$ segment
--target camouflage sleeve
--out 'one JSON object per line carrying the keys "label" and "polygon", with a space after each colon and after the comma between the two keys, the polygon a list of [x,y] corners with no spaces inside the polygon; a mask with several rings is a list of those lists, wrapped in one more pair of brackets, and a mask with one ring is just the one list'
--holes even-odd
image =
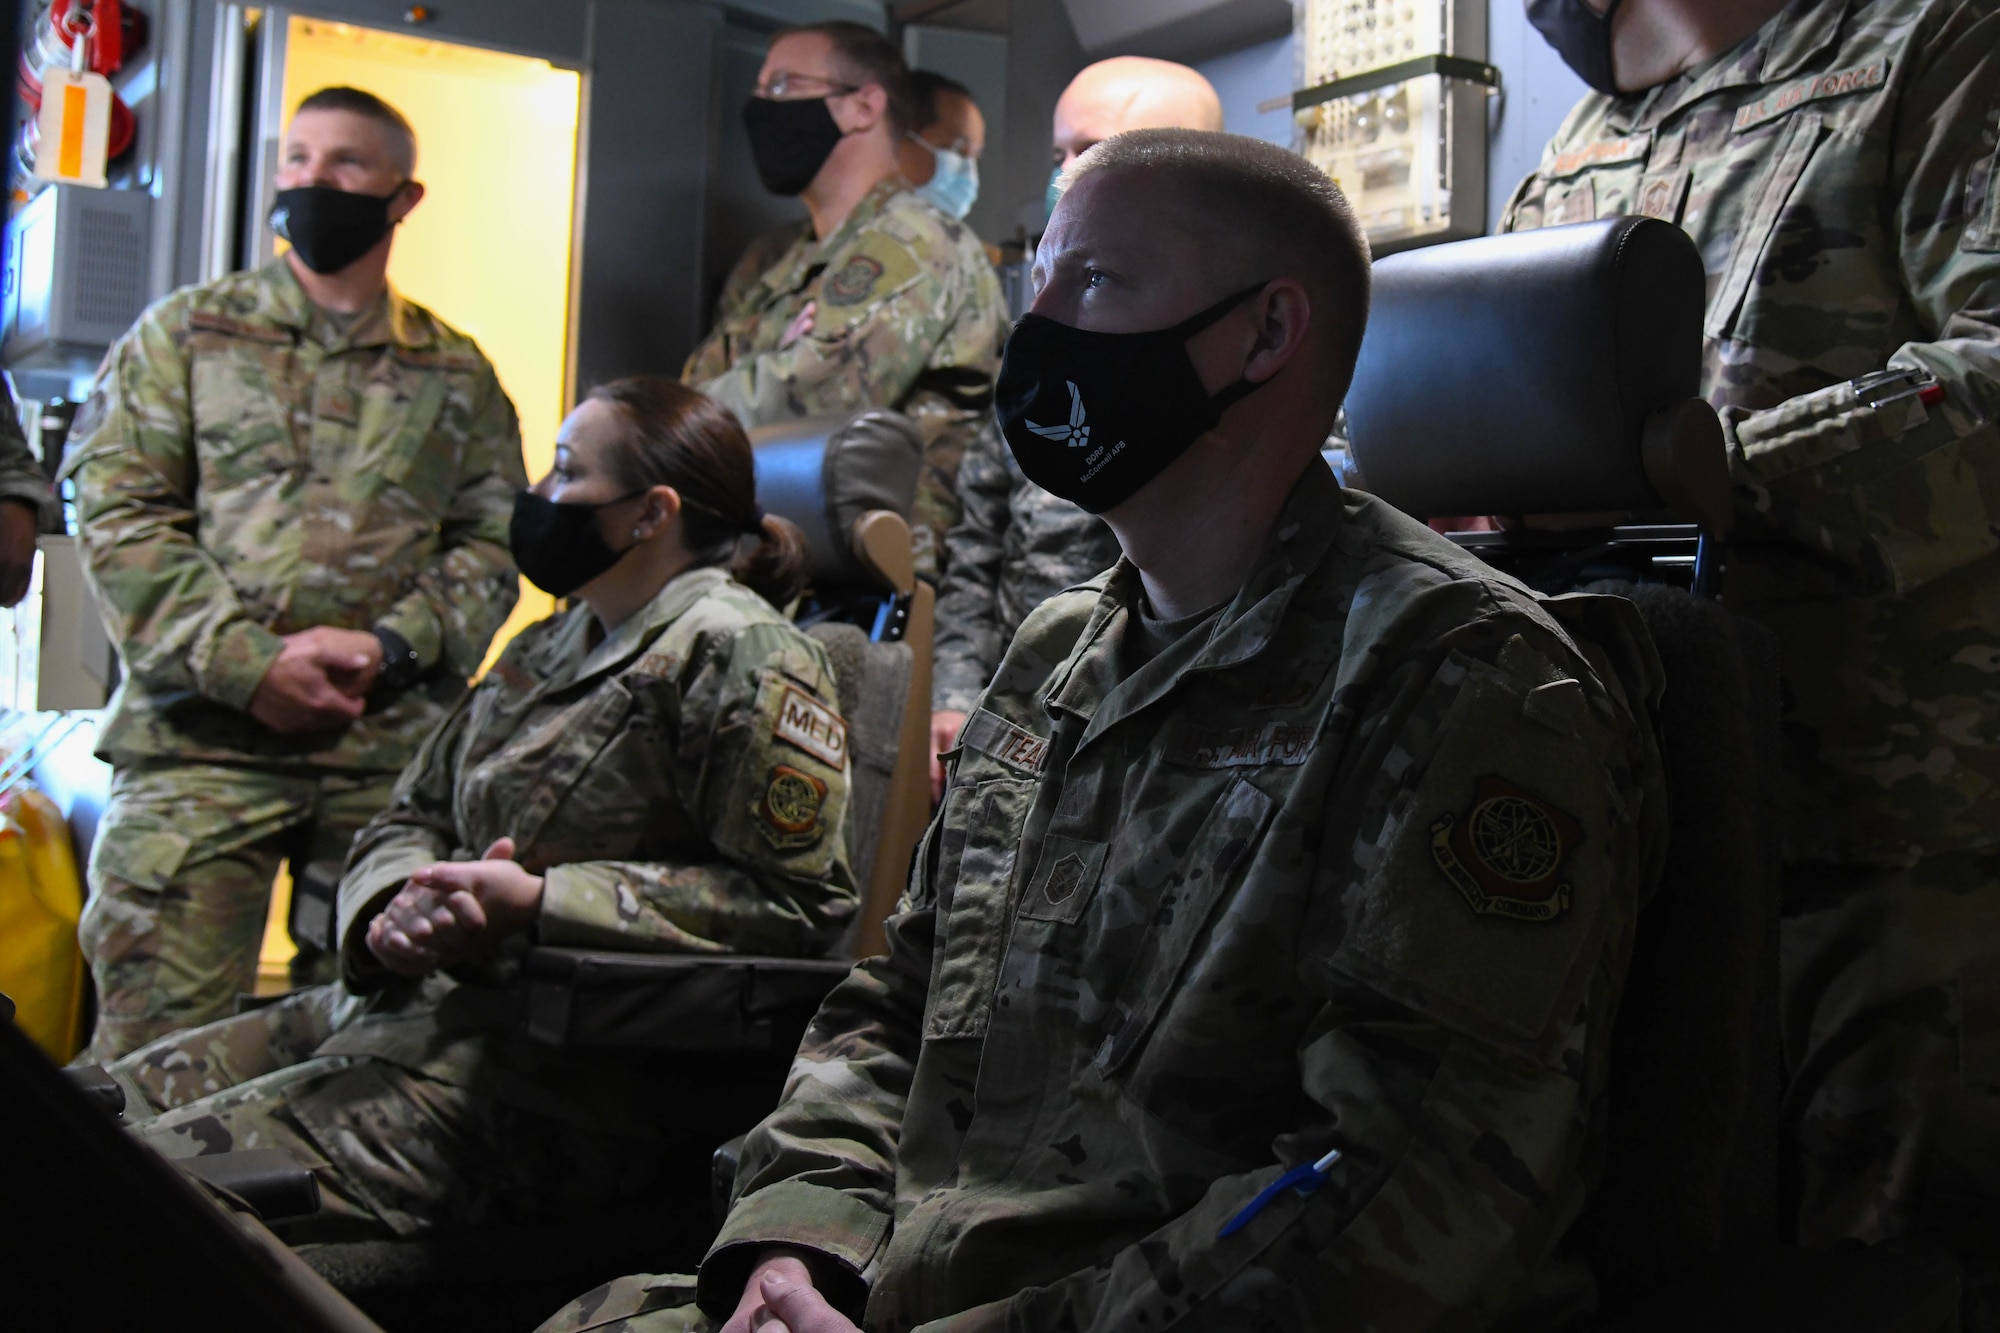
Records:
{"label": "camouflage sleeve", "polygon": [[[1656,865],[1665,810],[1655,751],[1634,719],[1554,637],[1526,626],[1406,668],[1354,728],[1368,748],[1345,766],[1354,788],[1333,791],[1298,961],[1324,999],[1297,1056],[1307,1111],[1272,1147],[1272,1165],[1214,1181],[1197,1207],[1099,1265],[924,1329],[1253,1327],[1442,1329],[1489,1327],[1554,1250],[1584,1202],[1587,1138],[1607,1067],[1610,1030],[1650,856]],[[1315,1192],[1280,1191],[1226,1238],[1221,1231],[1288,1169],[1318,1161],[1333,1148],[1341,1154]],[[1509,837],[1490,838],[1492,821],[1508,822]],[[1526,885],[1529,869],[1560,882]]]}
{"label": "camouflage sleeve", "polygon": [[[1905,593],[2000,547],[2000,348],[2000,106],[2000,12],[1984,4],[1934,5],[1908,46],[1921,64],[1897,111],[1898,132],[1890,172],[1892,194],[1880,208],[1890,218],[1908,298],[1932,338],[1906,344],[1888,357],[1888,368],[1928,371],[1944,389],[1943,400],[1928,406],[1912,395],[1874,406],[1858,398],[1850,383],[1836,384],[1752,415],[1731,412],[1732,462],[1760,508],[1796,539],[1860,568],[1887,592]],[[1852,346],[1865,346],[1871,334],[1856,326]],[[1827,336],[1836,343],[1846,336],[1835,321]],[[1815,309],[1816,322],[1836,318]]]}
{"label": "camouflage sleeve", "polygon": [[[704,1309],[726,1311],[735,1305],[759,1252],[769,1244],[802,1245],[834,1260],[819,1272],[819,1286],[842,1309],[857,1309],[866,1295],[861,1278],[888,1239],[894,1218],[897,1144],[920,1048],[935,940],[936,910],[929,891],[913,885],[913,892],[886,924],[886,953],[860,962],[823,1003],[792,1065],[779,1108],[746,1138],[732,1209],[699,1272],[700,1301]],[[918,876],[934,880],[936,822],[917,852]]]}
{"label": "camouflage sleeve", "polygon": [[514,408],[489,365],[461,428],[468,443],[466,468],[443,521],[439,554],[416,578],[416,586],[376,622],[409,641],[426,668],[442,663],[448,674],[467,678],[479,668],[491,641],[518,599],[519,585],[510,550],[509,528],[515,494],[527,484],[518,422]]}
{"label": "camouflage sleeve", "polygon": [[937,602],[933,673],[933,710],[970,712],[998,665],[1013,627],[1002,627],[998,600],[1013,480],[1006,463],[1006,444],[990,416],[962,459],[957,480],[962,513],[946,538],[947,560]]}
{"label": "camouflage sleeve", "polygon": [[102,616],[126,671],[158,690],[191,690],[234,709],[245,709],[283,642],[251,614],[218,559],[198,540],[196,498],[197,465],[187,366],[174,330],[177,308],[171,300],[148,311],[107,356],[90,399],[80,413],[66,474],[76,478],[78,521],[87,572]]}
{"label": "camouflage sleeve", "polygon": [[737,631],[729,642],[692,655],[693,673],[680,692],[680,719],[673,763],[681,806],[702,818],[716,857],[700,863],[577,862],[551,867],[546,876],[537,933],[544,944],[658,951],[819,955],[834,945],[859,904],[844,850],[848,787],[845,723],[834,708],[831,671],[817,645],[788,626],[757,625]]}
{"label": "camouflage sleeve", "polygon": [[34,506],[38,511],[46,512],[54,502],[48,479],[27,442],[19,417],[19,408],[10,386],[6,390],[4,404],[0,404],[0,499],[15,500]]}
{"label": "camouflage sleeve", "polygon": [[454,777],[467,721],[478,693],[477,689],[465,692],[439,726],[427,736],[398,779],[389,803],[358,832],[350,848],[336,897],[336,940],[343,980],[356,992],[378,988],[389,976],[366,947],[366,928],[416,869],[451,858],[459,842],[454,806]]}
{"label": "camouflage sleeve", "polygon": [[867,234],[824,279],[817,297],[812,330],[782,348],[748,356],[695,386],[730,408],[748,428],[822,412],[899,404],[921,374],[942,332],[952,325],[963,298],[952,289],[949,253],[925,260],[904,243],[879,233]]}

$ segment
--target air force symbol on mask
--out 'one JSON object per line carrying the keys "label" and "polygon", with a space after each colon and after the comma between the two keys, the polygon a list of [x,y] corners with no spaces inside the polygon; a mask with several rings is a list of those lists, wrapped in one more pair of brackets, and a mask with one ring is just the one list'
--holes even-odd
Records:
{"label": "air force symbol on mask", "polygon": [[1071,407],[1068,423],[1049,426],[1026,422],[1028,429],[1043,438],[1064,441],[1070,448],[1088,447],[1090,433],[1085,410],[1078,388],[1073,381],[1066,381],[1071,398]]}

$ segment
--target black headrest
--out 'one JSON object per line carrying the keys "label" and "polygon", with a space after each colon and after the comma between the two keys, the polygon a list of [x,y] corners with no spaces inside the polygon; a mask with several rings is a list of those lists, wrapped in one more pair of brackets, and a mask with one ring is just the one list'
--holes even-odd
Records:
{"label": "black headrest", "polygon": [[1446,244],[1385,257],[1374,266],[1374,301],[1346,410],[1353,454],[1367,488],[1412,515],[1551,514],[1672,508],[1685,517],[1727,525],[1727,474],[1719,423],[1699,398],[1706,274],[1694,242],[1676,225],[1643,217],[1618,218]]}
{"label": "black headrest", "polygon": [[855,556],[851,539],[856,519],[869,510],[887,510],[909,517],[922,459],[922,442],[914,424],[901,414],[884,409],[870,409],[783,423],[751,430],[758,502],[769,512],[790,519],[805,532],[813,580],[830,583],[870,582],[874,578]]}

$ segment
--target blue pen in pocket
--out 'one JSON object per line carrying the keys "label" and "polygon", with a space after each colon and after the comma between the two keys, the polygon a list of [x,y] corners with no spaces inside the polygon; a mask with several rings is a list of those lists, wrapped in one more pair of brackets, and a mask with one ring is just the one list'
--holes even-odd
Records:
{"label": "blue pen in pocket", "polygon": [[1326,1184],[1331,1168],[1342,1156],[1340,1149],[1333,1149],[1315,1162],[1298,1166],[1286,1172],[1257,1195],[1227,1222],[1218,1233],[1218,1238],[1226,1238],[1244,1227],[1273,1199],[1287,1189],[1293,1189],[1302,1196],[1310,1195]]}

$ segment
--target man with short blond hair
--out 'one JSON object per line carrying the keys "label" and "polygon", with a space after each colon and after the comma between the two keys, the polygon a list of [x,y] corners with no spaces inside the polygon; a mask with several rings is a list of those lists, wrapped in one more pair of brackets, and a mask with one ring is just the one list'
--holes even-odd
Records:
{"label": "man with short blond hair", "polygon": [[387,803],[395,778],[463,690],[518,594],[507,534],[514,494],[525,482],[515,410],[474,341],[392,290],[386,275],[395,226],[422,200],[410,125],[394,108],[360,89],[327,88],[304,99],[285,131],[272,224],[292,248],[260,269],[175,292],[150,308],[106,357],[70,449],[84,563],[125,672],[98,741],[114,780],[89,865],[91,896],[79,933],[97,987],[97,1027],[86,1058],[104,1063],[164,1034],[226,1016],[252,984],[274,875],[288,862],[305,957],[331,941],[334,890],[353,834]]}
{"label": "man with short blond hair", "polygon": [[783,1103],[745,1140],[733,1206],[697,1278],[626,1278],[574,1302],[543,1333],[882,1329],[1116,1329],[1569,1328],[1590,1314],[1595,1292],[1571,1235],[1600,1157],[1611,1031],[1638,911],[1662,852],[1666,812],[1651,717],[1658,664],[1630,603],[1603,597],[1545,603],[1376,499],[1342,490],[1319,454],[1353,369],[1368,300],[1367,247],[1340,191],[1302,159],[1255,140],[1155,129],[1109,139],[1082,158],[1037,253],[1038,297],[1009,339],[996,405],[1004,437],[1030,477],[1107,519],[1124,558],[1030,614],[962,731],[945,797],[887,929],[887,955],[860,963],[822,1006],[795,1060]]}
{"label": "man with short blond hair", "polygon": [[[942,792],[945,768],[934,756],[949,749],[972,704],[991,677],[1010,638],[1036,604],[1108,567],[1119,553],[1114,535],[1100,519],[1033,484],[1022,472],[991,425],[972,440],[958,471],[961,517],[946,539],[946,558],[939,589],[933,685],[932,772],[934,801]],[[1219,132],[1224,121],[1218,94],[1197,70],[1171,62],[1143,57],[1117,57],[1092,64],[1075,76],[1058,101],[1052,128],[1051,210],[1060,173],[1096,142],[1130,130],[1159,127]]]}

